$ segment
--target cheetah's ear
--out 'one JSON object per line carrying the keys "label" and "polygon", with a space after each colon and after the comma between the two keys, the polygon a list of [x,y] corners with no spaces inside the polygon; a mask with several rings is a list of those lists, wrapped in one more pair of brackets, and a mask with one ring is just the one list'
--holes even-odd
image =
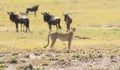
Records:
{"label": "cheetah's ear", "polygon": [[72,26],[71,30],[77,29],[73,27]]}
{"label": "cheetah's ear", "polygon": [[76,28],[71,28],[72,32],[75,32],[76,30]]}

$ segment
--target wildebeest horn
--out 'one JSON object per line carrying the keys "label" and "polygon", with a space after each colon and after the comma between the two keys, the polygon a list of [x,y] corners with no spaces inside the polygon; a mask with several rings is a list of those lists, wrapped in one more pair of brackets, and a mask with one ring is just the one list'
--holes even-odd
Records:
{"label": "wildebeest horn", "polygon": [[9,13],[9,15],[13,12],[7,12],[8,15]]}
{"label": "wildebeest horn", "polygon": [[9,14],[11,13],[7,11],[7,14]]}

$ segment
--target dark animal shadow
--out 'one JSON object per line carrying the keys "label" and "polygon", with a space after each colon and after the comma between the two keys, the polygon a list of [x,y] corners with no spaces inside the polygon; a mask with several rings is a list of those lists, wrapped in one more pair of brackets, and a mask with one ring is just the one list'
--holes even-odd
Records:
{"label": "dark animal shadow", "polygon": [[91,39],[89,37],[85,37],[75,36],[75,38],[80,39]]}

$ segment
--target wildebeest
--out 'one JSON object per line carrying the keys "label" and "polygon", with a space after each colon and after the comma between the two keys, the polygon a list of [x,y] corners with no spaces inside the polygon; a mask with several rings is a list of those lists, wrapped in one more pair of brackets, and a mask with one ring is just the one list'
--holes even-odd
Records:
{"label": "wildebeest", "polygon": [[36,13],[38,10],[39,5],[36,5],[32,7],[26,9],[26,14],[29,14],[29,12],[34,12],[34,16],[36,16]]}
{"label": "wildebeest", "polygon": [[49,27],[49,31],[53,30],[52,29],[52,25],[56,25],[57,30],[58,28],[61,29],[60,22],[61,21],[60,17],[56,17],[46,12],[40,14],[44,15],[43,16],[43,20],[48,23]]}
{"label": "wildebeest", "polygon": [[72,18],[67,14],[64,14],[64,20],[66,23],[67,32],[70,31],[70,26],[72,22]]}
{"label": "wildebeest", "polygon": [[[7,12],[11,21],[15,23],[16,27],[16,32],[20,31],[18,29],[18,24],[21,24],[21,32],[22,30],[22,23],[26,28],[26,33],[29,29],[30,32],[29,25],[29,21],[28,17],[21,15],[16,14],[13,12]],[[24,32],[24,29],[23,30]]]}

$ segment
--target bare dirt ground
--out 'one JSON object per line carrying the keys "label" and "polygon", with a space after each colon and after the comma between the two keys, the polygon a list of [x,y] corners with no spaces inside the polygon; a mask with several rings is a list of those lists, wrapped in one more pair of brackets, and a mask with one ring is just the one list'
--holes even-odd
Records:
{"label": "bare dirt ground", "polygon": [[[10,53],[4,54],[0,54],[0,68],[5,68],[2,70],[6,69],[4,70],[120,70],[120,55],[116,55],[106,56],[108,55],[104,52],[97,50],[91,52],[87,52],[83,50],[69,51],[68,53],[66,50],[62,51],[48,51],[50,50],[45,51],[43,50],[39,50],[35,49],[34,51],[25,50],[24,52]],[[115,51],[118,52],[119,54],[119,51]],[[105,51],[108,52],[110,51]]]}

